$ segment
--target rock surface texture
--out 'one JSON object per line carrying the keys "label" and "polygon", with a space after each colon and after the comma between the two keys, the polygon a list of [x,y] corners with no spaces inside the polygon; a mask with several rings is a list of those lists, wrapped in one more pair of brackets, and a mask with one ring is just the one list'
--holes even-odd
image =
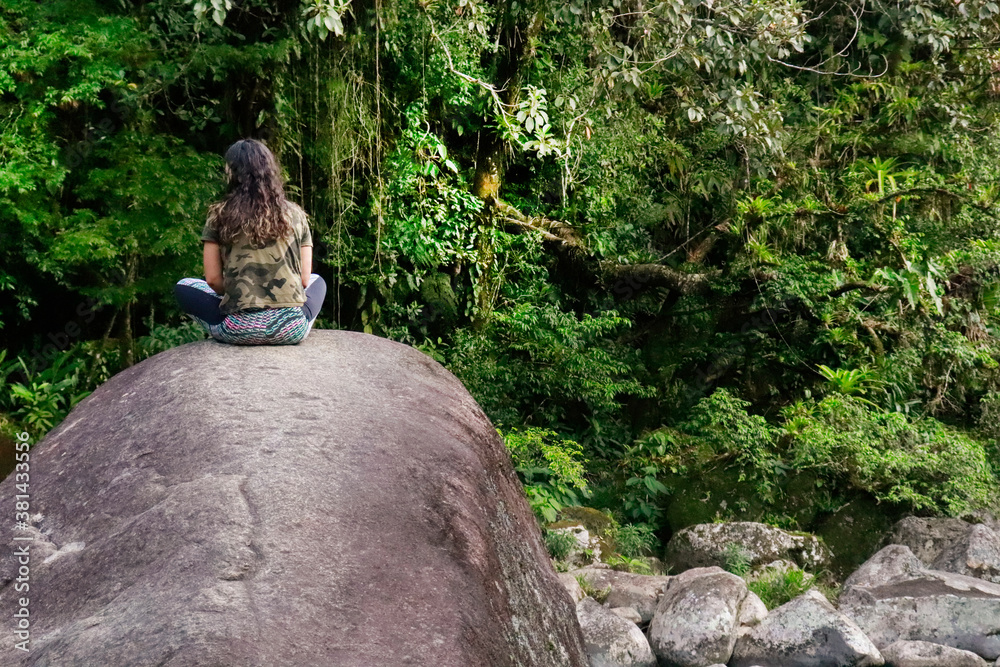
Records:
{"label": "rock surface texture", "polygon": [[[33,535],[31,568],[31,652],[6,651],[4,665],[131,666],[232,665],[270,667],[313,665],[466,667],[470,665],[584,667],[587,663],[574,605],[554,572],[500,436],[461,383],[438,363],[410,347],[371,335],[341,331],[315,331],[298,346],[238,347],[207,341],[180,346],[146,360],[104,383],[31,451],[31,529],[16,534]],[[0,577],[0,608],[12,610],[19,596],[11,582],[16,570],[12,529],[8,521]],[[15,479],[11,475],[0,486],[0,496],[13,500]]]}
{"label": "rock surface texture", "polygon": [[645,636],[635,623],[622,618],[591,598],[586,598],[577,605],[577,613],[585,640],[586,651],[591,667],[656,667],[657,663]]}
{"label": "rock surface texture", "polygon": [[933,569],[967,575],[1000,584],[1000,534],[986,524],[976,524],[971,526],[968,532],[941,553],[930,567]]}
{"label": "rock surface texture", "polygon": [[667,544],[665,560],[676,572],[698,567],[722,566],[726,564],[726,550],[736,548],[742,551],[751,566],[759,566],[778,560],[789,560],[804,568],[819,569],[826,566],[830,560],[830,553],[814,535],[796,535],[765,524],[750,522],[732,522],[695,525],[677,532]]}
{"label": "rock surface texture", "polygon": [[673,577],[643,575],[612,570],[606,567],[585,567],[571,572],[575,576],[580,576],[597,591],[604,591],[610,589],[604,604],[612,608],[629,607],[635,610],[640,616],[642,624],[651,621],[656,610],[659,600]]}
{"label": "rock surface texture", "polygon": [[761,623],[741,636],[735,647],[732,659],[728,664],[732,667],[751,667],[761,665],[769,667],[862,667],[883,665],[883,659],[876,647],[853,622],[835,609],[820,592],[812,590],[771,611]]}
{"label": "rock surface texture", "polygon": [[665,593],[660,600],[648,632],[650,644],[660,664],[681,667],[702,667],[715,663],[727,663],[732,655],[737,636],[742,606],[749,593],[746,583],[742,578],[715,567],[692,569],[671,578]]}
{"label": "rock surface texture", "polygon": [[927,518],[910,516],[899,520],[884,540],[885,545],[894,544],[907,546],[926,568],[930,566],[944,550],[962,538],[969,530],[970,524],[960,519],[939,517]]}
{"label": "rock surface texture", "polygon": [[[871,558],[880,563],[877,576],[850,577],[839,600],[841,611],[855,621],[877,646],[885,647],[899,640],[925,641],[954,647],[975,653],[987,660],[996,660],[1000,655],[1000,585],[963,575],[931,570],[913,571],[913,555],[907,547],[888,546]],[[894,558],[900,563],[892,564]]]}
{"label": "rock surface texture", "polygon": [[886,537],[885,543],[903,545],[909,548],[924,566],[931,569],[962,574],[1000,583],[1000,523],[991,518],[984,519],[983,523],[971,523],[955,518],[930,518],[906,517],[898,522]]}
{"label": "rock surface texture", "polygon": [[989,667],[984,659],[973,653],[954,648],[921,641],[897,641],[881,651],[887,667]]}

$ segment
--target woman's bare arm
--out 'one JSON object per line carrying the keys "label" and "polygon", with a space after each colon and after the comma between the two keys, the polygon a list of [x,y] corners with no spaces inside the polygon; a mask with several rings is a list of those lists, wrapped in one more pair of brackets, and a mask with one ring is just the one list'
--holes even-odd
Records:
{"label": "woman's bare arm", "polygon": [[301,276],[303,287],[308,287],[309,279],[311,274],[312,254],[312,246],[301,246],[300,249],[301,271]]}
{"label": "woman's bare arm", "polygon": [[222,273],[222,262],[219,244],[209,241],[205,241],[203,248],[203,256],[205,279],[209,286],[218,294],[224,294],[224,283]]}

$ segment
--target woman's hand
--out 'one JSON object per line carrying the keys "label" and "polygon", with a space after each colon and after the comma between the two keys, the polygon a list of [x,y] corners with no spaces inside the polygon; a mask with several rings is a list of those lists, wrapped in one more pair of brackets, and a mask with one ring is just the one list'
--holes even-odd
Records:
{"label": "woman's hand", "polygon": [[204,241],[203,250],[203,258],[205,279],[209,286],[218,294],[224,294],[224,283],[222,273],[222,265],[221,252],[219,244],[209,241]]}

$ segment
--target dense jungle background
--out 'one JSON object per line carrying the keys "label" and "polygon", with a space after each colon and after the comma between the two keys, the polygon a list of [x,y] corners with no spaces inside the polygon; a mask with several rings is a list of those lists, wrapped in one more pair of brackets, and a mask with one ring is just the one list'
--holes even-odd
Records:
{"label": "dense jungle background", "polygon": [[583,505],[610,512],[635,556],[693,522],[744,519],[818,533],[845,552],[860,552],[902,513],[968,516],[1000,506],[1000,118],[1000,6],[992,1],[549,0],[2,0],[0,27],[0,430],[39,438],[100,383],[122,369],[169,347],[206,337],[175,307],[171,286],[183,276],[201,276],[200,234],[208,205],[224,191],[222,153],[237,138],[259,137],[280,157],[289,195],[311,214],[317,270],[331,286],[318,327],[365,331],[419,347],[459,376],[502,433],[540,520],[553,522],[565,506]]}

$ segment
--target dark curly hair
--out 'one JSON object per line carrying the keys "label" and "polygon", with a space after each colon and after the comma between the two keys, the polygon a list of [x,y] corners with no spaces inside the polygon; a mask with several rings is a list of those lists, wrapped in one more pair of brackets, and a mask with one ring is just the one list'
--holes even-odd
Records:
{"label": "dark curly hair", "polygon": [[222,200],[211,205],[209,209],[209,217],[216,219],[218,236],[221,243],[230,245],[243,233],[253,245],[262,246],[272,242],[286,235],[291,229],[285,212],[293,205],[286,200],[279,165],[274,155],[262,142],[252,139],[244,139],[234,143],[225,154],[228,189]]}

